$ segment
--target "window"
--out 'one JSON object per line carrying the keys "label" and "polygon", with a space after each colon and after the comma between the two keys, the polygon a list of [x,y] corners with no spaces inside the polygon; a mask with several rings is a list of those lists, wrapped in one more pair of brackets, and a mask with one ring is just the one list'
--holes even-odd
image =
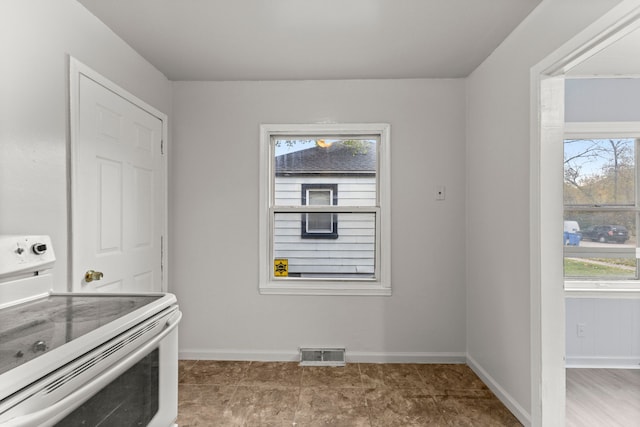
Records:
{"label": "window", "polygon": [[564,143],[564,228],[563,232],[565,288],[584,290],[619,290],[640,289],[639,282],[638,258],[640,254],[637,231],[640,224],[640,202],[638,198],[638,173],[637,164],[640,140],[640,123],[572,123],[567,125]]}
{"label": "window", "polygon": [[[332,213],[304,213],[302,217],[301,238],[329,239],[338,239],[338,226],[337,215]],[[338,193],[337,184],[306,184],[302,183],[302,206],[336,206]]]}
{"label": "window", "polygon": [[390,295],[390,271],[389,240],[390,236],[389,199],[389,126],[385,124],[324,124],[320,125],[261,125],[260,233],[260,292],[281,294]]}

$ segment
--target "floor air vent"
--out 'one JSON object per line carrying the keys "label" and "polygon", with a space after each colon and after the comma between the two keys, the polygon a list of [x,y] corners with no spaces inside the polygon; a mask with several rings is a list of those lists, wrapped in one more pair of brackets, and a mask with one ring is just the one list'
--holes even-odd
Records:
{"label": "floor air vent", "polygon": [[345,352],[345,348],[300,348],[300,366],[346,366]]}

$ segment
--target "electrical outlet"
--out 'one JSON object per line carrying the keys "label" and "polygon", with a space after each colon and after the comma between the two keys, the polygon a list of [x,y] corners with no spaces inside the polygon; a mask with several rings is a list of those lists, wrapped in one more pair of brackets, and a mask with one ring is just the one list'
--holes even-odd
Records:
{"label": "electrical outlet", "polygon": [[586,325],[585,323],[578,323],[576,328],[577,336],[581,338],[585,337],[585,333]]}

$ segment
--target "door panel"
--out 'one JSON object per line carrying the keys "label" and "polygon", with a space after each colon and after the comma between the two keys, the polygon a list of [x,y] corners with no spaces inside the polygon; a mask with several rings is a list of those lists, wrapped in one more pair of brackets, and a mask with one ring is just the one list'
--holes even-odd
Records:
{"label": "door panel", "polygon": [[[122,191],[122,164],[119,162],[101,158],[97,158],[95,162],[98,175],[96,192],[98,197],[97,216],[97,221],[99,229],[99,233],[97,241],[97,252],[103,255],[108,253],[122,250],[122,199],[121,195]],[[91,197],[90,193],[86,196]]]}
{"label": "door panel", "polygon": [[[101,291],[133,292],[162,290],[162,234],[164,219],[163,159],[161,151],[163,123],[160,119],[85,75],[79,74],[78,127],[74,161],[74,199],[72,217],[74,233],[72,243],[74,249],[72,290],[86,292]],[[101,271],[104,275],[100,280],[87,280],[84,273],[89,270]]]}
{"label": "door panel", "polygon": [[150,220],[153,209],[153,198],[151,197],[153,193],[153,171],[140,168],[134,168],[134,209],[136,226],[134,230],[135,238],[133,243],[136,248],[147,248],[153,245],[152,237],[153,224]]}

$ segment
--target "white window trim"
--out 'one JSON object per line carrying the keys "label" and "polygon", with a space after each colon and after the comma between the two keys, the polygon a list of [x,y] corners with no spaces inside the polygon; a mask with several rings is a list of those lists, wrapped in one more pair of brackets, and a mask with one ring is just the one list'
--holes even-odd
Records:
{"label": "white window trim", "polygon": [[[354,295],[387,296],[391,295],[391,263],[390,250],[391,246],[390,215],[390,125],[380,123],[366,124],[262,124],[260,128],[259,216],[259,293],[264,294],[305,295]],[[328,135],[355,136],[366,134],[380,135],[378,151],[377,190],[380,205],[376,215],[376,259],[377,273],[375,279],[363,281],[345,280],[306,280],[302,279],[274,280],[271,273],[273,269],[271,256],[272,252],[271,231],[270,226],[273,222],[272,200],[270,196],[274,187],[271,136]],[[359,208],[346,208],[346,211],[355,212]],[[336,211],[345,211],[344,207],[335,207]]]}
{"label": "white window trim", "polygon": [[[566,122],[564,130],[564,139],[596,139],[619,138],[640,138],[640,122]],[[564,287],[567,294],[585,296],[600,297],[608,293],[617,296],[640,296],[640,280],[618,280],[596,279],[592,280],[576,279],[564,279]],[[636,163],[636,183],[640,174],[640,164]],[[640,189],[636,184],[636,199],[640,194]],[[640,248],[636,248],[636,258],[640,258]]]}

